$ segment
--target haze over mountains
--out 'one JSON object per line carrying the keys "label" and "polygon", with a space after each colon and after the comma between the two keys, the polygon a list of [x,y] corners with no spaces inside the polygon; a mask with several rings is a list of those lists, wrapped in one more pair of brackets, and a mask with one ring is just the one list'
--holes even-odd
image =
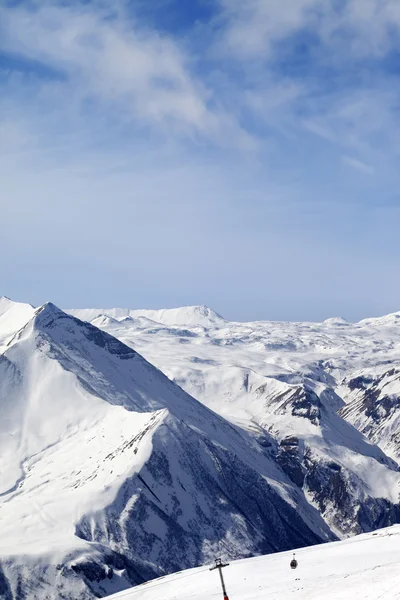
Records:
{"label": "haze over mountains", "polygon": [[240,558],[324,542],[400,523],[400,314],[353,323],[334,318],[322,323],[230,323],[205,306],[163,310],[88,309],[63,311],[49,303],[38,309],[2,298],[0,308],[0,597],[11,600],[23,590],[36,598],[99,598],[160,575],[211,562],[215,554]]}

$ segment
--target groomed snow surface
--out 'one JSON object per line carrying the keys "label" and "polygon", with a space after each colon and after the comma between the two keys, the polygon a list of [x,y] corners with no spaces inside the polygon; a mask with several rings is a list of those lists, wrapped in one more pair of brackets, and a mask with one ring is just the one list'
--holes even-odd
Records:
{"label": "groomed snow surface", "polygon": [[[391,600],[400,598],[400,526],[395,526],[369,534],[360,535],[349,540],[302,549],[296,552],[298,566],[296,570],[291,570],[289,565],[293,554],[289,552],[231,562],[223,571],[229,600],[326,600]],[[209,571],[209,567],[201,567],[156,580],[140,586],[130,591],[123,592],[112,596],[109,600],[203,600],[222,599],[221,587],[217,571]]]}

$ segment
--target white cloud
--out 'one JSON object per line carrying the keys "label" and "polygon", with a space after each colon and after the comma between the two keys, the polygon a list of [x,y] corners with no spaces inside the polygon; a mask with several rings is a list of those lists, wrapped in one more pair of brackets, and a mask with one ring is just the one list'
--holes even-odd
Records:
{"label": "white cloud", "polygon": [[[72,7],[55,4],[38,4],[34,10],[26,6],[3,8],[1,14],[3,33],[2,48],[32,61],[38,61],[60,72],[67,79],[59,84],[71,104],[81,104],[93,100],[103,102],[118,112],[121,119],[132,119],[147,125],[154,125],[159,129],[192,136],[200,135],[210,138],[218,143],[249,147],[252,143],[251,137],[242,129],[232,115],[226,115],[223,109],[212,107],[212,91],[193,72],[190,55],[182,50],[175,40],[158,32],[141,28],[122,12],[112,18],[97,8],[79,5]],[[54,93],[55,83],[44,80],[41,84],[48,94]]]}

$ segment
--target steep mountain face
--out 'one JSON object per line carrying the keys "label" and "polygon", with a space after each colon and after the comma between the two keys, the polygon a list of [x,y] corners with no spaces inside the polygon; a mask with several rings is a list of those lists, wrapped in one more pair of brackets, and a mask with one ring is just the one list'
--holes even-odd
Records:
{"label": "steep mountain face", "polygon": [[316,543],[336,537],[307,498],[275,461],[276,445],[266,434],[254,433],[233,425],[191,397],[133,350],[110,335],[63,312],[50,303],[37,310],[31,320],[8,341],[5,351],[0,355],[0,527],[0,596],[5,599],[98,598],[169,572],[211,561],[222,549],[233,558],[242,557]]}
{"label": "steep mountain face", "polygon": [[347,404],[340,410],[340,415],[362,432],[374,443],[378,445],[388,454],[400,462],[400,363],[394,362],[391,366],[383,365],[378,368],[358,371],[347,378],[341,388],[341,393]]}
{"label": "steep mountain face", "polygon": [[[289,384],[270,377],[261,378],[250,372],[242,373],[241,390],[238,384],[238,371],[234,367],[231,380],[230,397],[235,399],[224,406],[224,413],[243,427],[260,428],[260,432],[266,432],[275,443],[274,457],[276,461],[294,483],[303,491],[310,503],[316,507],[331,529],[340,537],[374,529],[377,522],[394,523],[400,521],[399,490],[400,477],[398,465],[384,454],[380,448],[369,443],[362,434],[340,417],[337,412],[344,404],[334,391],[324,384],[307,379],[302,383]],[[221,400],[213,383],[214,394],[204,392],[209,404],[216,410]],[[228,379],[221,378],[221,392],[228,393]]]}
{"label": "steep mountain face", "polygon": [[252,392],[254,404],[258,401],[257,410],[253,410],[253,420],[267,430],[278,443],[277,462],[294,482],[302,489],[309,500],[318,510],[333,531],[340,537],[374,529],[377,523],[391,524],[400,521],[399,488],[400,481],[398,465],[376,446],[372,445],[354,428],[337,415],[337,409],[344,404],[335,393],[323,384],[307,380],[302,384],[288,384],[268,378],[263,384]]}

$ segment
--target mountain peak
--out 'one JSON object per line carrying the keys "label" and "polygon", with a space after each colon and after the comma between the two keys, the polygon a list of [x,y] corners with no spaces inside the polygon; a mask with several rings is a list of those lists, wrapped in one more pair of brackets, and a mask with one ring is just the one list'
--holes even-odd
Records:
{"label": "mountain peak", "polygon": [[224,320],[222,316],[208,306],[203,304],[204,305],[193,305],[185,306],[174,309],[166,309],[158,311],[157,312],[169,313],[174,314],[172,313],[180,314],[189,316],[187,317],[194,316],[192,317],[198,316],[207,318],[213,320]]}
{"label": "mountain peak", "polygon": [[36,309],[35,314],[37,315],[41,313],[48,314],[57,314],[59,315],[60,313],[65,314],[63,311],[54,304],[52,302],[48,301],[40,307]]}
{"label": "mountain peak", "polygon": [[216,316],[220,318],[222,318],[218,313],[206,305],[202,304],[204,305],[196,305],[184,307],[181,309],[192,309],[194,313],[195,312],[200,313],[203,315],[208,316]]}
{"label": "mountain peak", "polygon": [[339,317],[335,317],[329,318],[323,321],[324,326],[325,325],[332,326],[347,326],[352,324],[349,321],[342,317],[338,316]]}
{"label": "mountain peak", "polygon": [[65,312],[51,302],[47,302],[36,311],[32,320],[33,325],[33,329],[48,336],[57,343],[73,345],[77,347],[88,344],[87,352],[96,347],[106,349],[109,353],[127,358],[136,355],[134,351],[126,346],[120,341],[104,331],[99,329],[93,325]]}
{"label": "mountain peak", "polygon": [[47,302],[36,310],[33,317],[34,327],[36,328],[47,327],[53,323],[56,319],[63,318],[72,319],[73,317],[64,313],[61,309],[51,302]]}

